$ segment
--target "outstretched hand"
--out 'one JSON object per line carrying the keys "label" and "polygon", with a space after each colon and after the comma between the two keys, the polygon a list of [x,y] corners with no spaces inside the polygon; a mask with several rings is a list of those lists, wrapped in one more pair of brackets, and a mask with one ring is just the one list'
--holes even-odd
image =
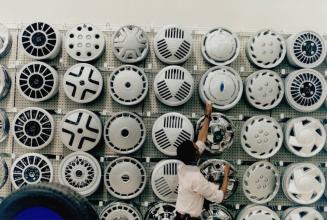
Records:
{"label": "outstretched hand", "polygon": [[231,169],[229,165],[225,165],[224,168],[224,176],[229,176],[230,170]]}

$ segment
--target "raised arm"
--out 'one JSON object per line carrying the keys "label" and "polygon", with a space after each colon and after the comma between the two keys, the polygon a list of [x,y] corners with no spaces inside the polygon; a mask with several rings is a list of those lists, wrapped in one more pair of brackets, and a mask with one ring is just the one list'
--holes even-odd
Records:
{"label": "raised arm", "polygon": [[202,125],[201,130],[200,130],[198,135],[197,140],[202,142],[204,143],[206,141],[208,133],[209,124],[212,111],[212,104],[207,102],[205,108],[205,117],[202,123]]}
{"label": "raised arm", "polygon": [[224,194],[224,197],[226,197],[228,184],[229,179],[230,167],[229,165],[225,165],[224,168],[224,177],[223,182],[220,189]]}

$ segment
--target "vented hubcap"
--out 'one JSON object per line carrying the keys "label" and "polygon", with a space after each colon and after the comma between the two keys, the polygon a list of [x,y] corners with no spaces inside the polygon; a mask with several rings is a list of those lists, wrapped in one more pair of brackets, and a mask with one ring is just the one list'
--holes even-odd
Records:
{"label": "vented hubcap", "polygon": [[115,56],[121,61],[125,63],[136,63],[141,61],[145,59],[148,53],[149,49],[149,44],[148,39],[144,30],[137,26],[133,25],[126,25],[117,30],[113,37],[113,51]]}
{"label": "vented hubcap", "polygon": [[129,65],[124,65],[117,68],[110,74],[109,81],[109,91],[112,98],[117,102],[123,105],[134,105],[139,103],[146,97],[148,90],[148,80],[146,75],[143,70],[135,66]]}
{"label": "vented hubcap", "polygon": [[250,75],[246,80],[246,86],[245,91],[246,93],[246,97],[250,104],[256,108],[263,110],[269,110],[274,108],[280,103],[283,98],[284,94],[284,84],[279,74],[273,71],[269,70],[259,70]]}
{"label": "vented hubcap", "polygon": [[246,197],[252,202],[261,204],[266,203],[270,201],[275,197],[278,192],[280,185],[280,177],[279,173],[277,169],[274,165],[269,162],[265,161],[260,161],[251,165],[245,172],[243,178],[243,191]]}
{"label": "vented hubcap", "polygon": [[319,120],[311,117],[301,117],[290,120],[286,125],[285,134],[285,144],[288,150],[294,154],[301,157],[311,157],[317,154],[324,148],[326,140],[326,132],[322,124]]}
{"label": "vented hubcap", "polygon": [[9,119],[8,118],[7,114],[4,110],[0,108],[0,143],[4,141],[7,138],[10,127]]}
{"label": "vented hubcap", "polygon": [[187,31],[178,26],[173,25],[169,25],[162,28],[156,35],[154,39],[154,50],[156,55],[158,59],[167,64],[180,64],[184,62],[191,56],[192,50],[192,38],[191,31]]}
{"label": "vented hubcap", "polygon": [[213,103],[213,107],[218,110],[227,110],[233,107],[238,103],[241,98],[243,90],[243,84],[241,79],[238,73],[233,69],[229,67],[223,66],[216,66],[211,68],[202,76],[199,87],[199,91],[200,97],[205,104],[208,101],[210,101]]}
{"label": "vented hubcap", "polygon": [[181,161],[177,160],[169,159],[171,160],[163,160],[157,163],[153,169],[151,179],[151,185],[154,192],[157,197],[162,200],[166,202],[176,202],[178,191],[178,182],[177,169],[178,165],[182,164]]}
{"label": "vented hubcap", "polygon": [[137,115],[133,113],[129,112],[120,112],[110,117],[106,123],[104,127],[104,138],[107,146],[108,146],[113,150],[118,153],[124,154],[128,154],[134,152],[140,148],[143,144],[145,140],[146,134],[146,130],[145,125],[141,118]]}
{"label": "vented hubcap", "polygon": [[248,205],[244,207],[238,215],[236,219],[237,220],[280,220],[278,214],[269,208],[265,206],[259,205]]}
{"label": "vented hubcap", "polygon": [[201,216],[202,219],[209,220],[233,220],[233,216],[232,215],[228,210],[228,209],[223,206],[216,203],[213,203],[209,205],[209,209],[202,211]]}
{"label": "vented hubcap", "polygon": [[8,168],[7,164],[4,159],[0,157],[0,189],[3,188],[3,187],[5,184],[8,178]]}
{"label": "vented hubcap", "polygon": [[130,204],[119,202],[112,202],[102,210],[100,216],[100,220],[142,220],[142,216],[140,212],[137,208]]}
{"label": "vented hubcap", "polygon": [[303,68],[314,68],[320,65],[324,61],[326,54],[326,48],[324,40],[322,36],[315,32],[311,31],[304,31],[297,34],[290,36],[287,40],[287,58],[290,64]]}
{"label": "vented hubcap", "polygon": [[174,112],[170,112],[172,113],[167,113],[161,116],[154,122],[152,130],[152,139],[154,144],[158,150],[167,155],[172,156],[176,156],[177,152],[177,148],[183,141],[188,140],[193,140],[194,136],[194,129],[192,124],[188,118],[181,114]]}
{"label": "vented hubcap", "polygon": [[20,71],[17,76],[17,84],[18,90],[23,97],[31,101],[35,101],[35,102],[48,100],[54,96],[58,91],[58,74],[56,70],[49,65],[43,62],[33,62],[24,66]]}
{"label": "vented hubcap", "polygon": [[3,57],[7,55],[10,50],[12,46],[12,38],[10,33],[6,26],[5,26],[2,24],[0,24],[0,57]]}
{"label": "vented hubcap", "polygon": [[173,220],[176,216],[176,212],[175,207],[173,204],[162,202],[156,202],[158,203],[154,203],[148,210],[146,214],[145,220]]}
{"label": "vented hubcap", "polygon": [[7,69],[4,65],[0,65],[0,100],[3,100],[7,95],[10,90],[11,86],[11,79],[9,73]]}
{"label": "vented hubcap", "polygon": [[226,196],[225,199],[227,199],[234,194],[237,189],[238,185],[238,180],[236,176],[236,171],[233,165],[232,165],[228,162],[224,160],[216,159],[209,159],[205,161],[199,166],[201,172],[204,176],[206,179],[211,181],[217,185],[219,189],[223,182],[224,170],[224,166],[228,164],[231,168],[231,170],[229,174],[229,179]]}
{"label": "vented hubcap", "polygon": [[90,111],[85,109],[77,109],[67,113],[63,118],[60,124],[60,135],[62,143],[68,148],[73,151],[88,151],[94,148],[99,142],[101,138],[102,132],[102,125],[101,121],[97,115]]}
{"label": "vented hubcap", "polygon": [[64,76],[63,83],[65,93],[68,98],[75,102],[80,103],[88,103],[94,101],[100,94],[102,90],[103,84],[103,79],[101,74],[99,70],[98,70],[93,66],[89,64],[85,63],[78,63],[71,67],[67,70]]}
{"label": "vented hubcap", "polygon": [[326,184],[324,176],[322,172],[318,167],[313,164],[309,163],[295,163],[288,166],[284,173],[282,183],[282,187],[285,195],[291,200],[302,205],[311,204],[319,200],[323,194],[325,189]]}
{"label": "vented hubcap", "polygon": [[74,59],[81,62],[86,62],[94,60],[101,56],[104,51],[105,47],[105,41],[104,34],[94,26],[90,24],[79,24],[66,33],[65,42],[65,49],[69,55]]}
{"label": "vented hubcap", "polygon": [[36,184],[41,182],[45,182],[49,183],[52,182],[53,176],[53,168],[51,163],[49,159],[43,155],[36,153],[28,153],[23,155],[16,159],[12,165],[10,175],[12,184],[15,189],[18,189],[24,186],[31,184]]}
{"label": "vented hubcap", "polygon": [[240,43],[238,38],[236,34],[227,29],[223,28],[216,28],[209,31],[204,37],[202,41],[201,48],[202,55],[204,56],[205,60],[213,65],[228,65],[236,59],[239,54],[240,50]]}
{"label": "vented hubcap", "polygon": [[20,41],[25,53],[29,56],[34,59],[42,60],[47,59],[51,59],[55,58],[58,54],[60,50],[61,46],[61,40],[60,33],[53,27],[46,23],[42,22],[36,22],[29,25],[22,30]]}
{"label": "vented hubcap", "polygon": [[60,164],[59,169],[59,179],[60,183],[69,187],[84,196],[88,196],[92,194],[96,191],[100,184],[101,178],[101,168],[97,160],[91,155],[85,152],[79,151],[80,152],[75,152],[68,155],[64,157]]}
{"label": "vented hubcap", "polygon": [[247,44],[246,51],[247,56],[250,61],[255,65],[261,68],[273,68],[277,66],[282,62],[285,57],[286,53],[286,44],[284,38],[278,33],[272,30],[262,30],[257,33],[251,37]]}
{"label": "vented hubcap", "polygon": [[45,147],[52,141],[54,133],[54,122],[53,118],[46,110],[36,107],[30,107],[22,110],[15,115],[13,122],[13,130],[14,140],[21,146],[28,149],[33,150],[40,149]]}
{"label": "vented hubcap", "polygon": [[242,147],[246,153],[253,157],[257,159],[266,159],[276,154],[280,149],[282,145],[283,141],[283,132],[281,127],[278,122],[274,119],[268,116],[262,115],[254,116],[247,120],[243,126],[241,133],[241,141]]}
{"label": "vented hubcap", "polygon": [[120,199],[131,199],[136,197],[141,194],[145,187],[147,179],[146,171],[144,167],[140,162],[133,158],[127,157],[120,157],[109,163],[105,170],[104,175],[104,180],[105,186],[107,190],[111,195]]}
{"label": "vented hubcap", "polygon": [[[206,144],[206,148],[209,152],[214,153],[221,153],[225,150],[229,148],[233,144],[234,138],[235,127],[234,126],[230,120],[226,115],[219,113],[213,112],[211,115],[211,121],[210,119],[208,134]],[[201,130],[202,126],[202,123],[204,119],[204,116],[199,119],[197,123],[196,128],[197,133]]]}
{"label": "vented hubcap", "polygon": [[288,102],[291,107],[298,111],[303,112],[311,112],[317,110],[324,102],[326,98],[327,94],[327,87],[326,82],[324,78],[318,71],[311,69],[302,69],[290,73],[286,79],[285,86],[285,95]]}
{"label": "vented hubcap", "polygon": [[289,208],[285,211],[284,212],[282,216],[282,220],[324,220],[324,217],[315,209],[311,207],[298,207],[294,208]]}
{"label": "vented hubcap", "polygon": [[178,66],[167,66],[160,71],[156,76],[154,80],[154,91],[157,98],[163,103],[169,106],[178,106],[183,104],[187,102],[191,97],[193,92],[194,82],[192,75],[187,70],[182,67]]}

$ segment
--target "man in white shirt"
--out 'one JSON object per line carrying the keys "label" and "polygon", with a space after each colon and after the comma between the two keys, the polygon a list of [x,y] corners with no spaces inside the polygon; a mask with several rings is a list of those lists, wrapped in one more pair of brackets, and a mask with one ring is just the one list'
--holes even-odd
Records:
{"label": "man in white shirt", "polygon": [[212,103],[206,103],[205,118],[203,122],[202,127],[198,135],[197,141],[194,143],[189,140],[183,142],[177,149],[177,158],[183,162],[178,168],[178,178],[179,184],[176,208],[177,215],[175,220],[200,220],[200,216],[203,208],[204,198],[212,202],[221,203],[223,200],[227,191],[228,179],[230,168],[231,167],[225,166],[224,171],[224,179],[220,190],[215,184],[208,181],[202,174],[197,166],[197,162],[205,148],[205,143],[208,133],[209,124],[211,117],[212,107]]}

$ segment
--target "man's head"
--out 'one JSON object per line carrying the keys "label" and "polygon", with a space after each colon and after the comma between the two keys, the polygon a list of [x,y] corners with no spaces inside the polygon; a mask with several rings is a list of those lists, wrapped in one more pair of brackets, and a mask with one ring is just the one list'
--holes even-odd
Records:
{"label": "man's head", "polygon": [[185,140],[177,149],[177,158],[185,164],[188,165],[194,165],[198,160],[200,156],[200,153],[197,146],[190,140]]}

